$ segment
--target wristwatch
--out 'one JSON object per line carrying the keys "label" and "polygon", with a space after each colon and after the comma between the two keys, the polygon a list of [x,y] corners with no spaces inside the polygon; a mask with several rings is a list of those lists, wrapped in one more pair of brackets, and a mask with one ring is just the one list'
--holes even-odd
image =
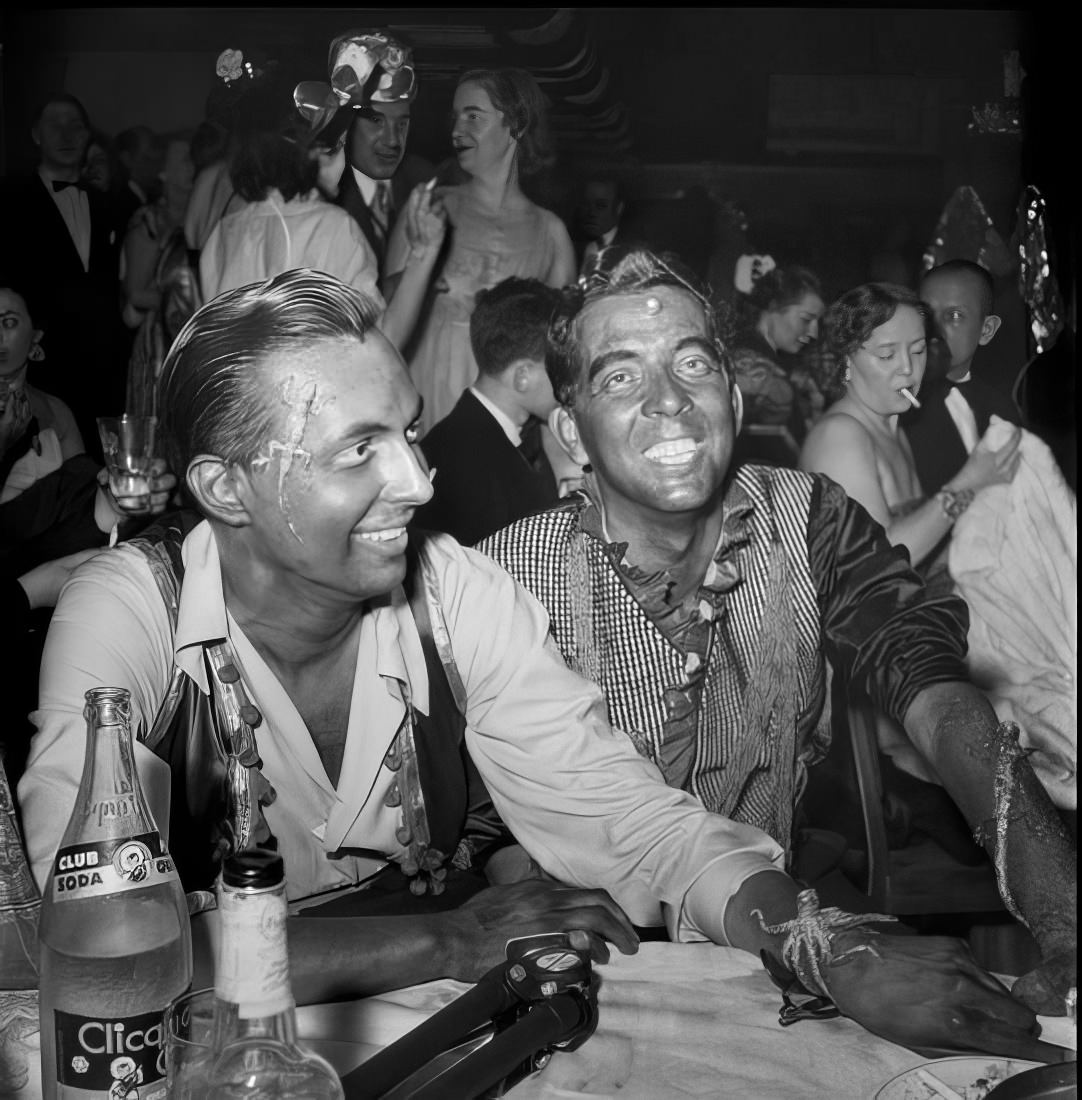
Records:
{"label": "wristwatch", "polygon": [[973,501],[975,494],[974,489],[952,490],[944,488],[935,494],[935,499],[939,502],[943,512],[952,522],[956,521],[966,510]]}

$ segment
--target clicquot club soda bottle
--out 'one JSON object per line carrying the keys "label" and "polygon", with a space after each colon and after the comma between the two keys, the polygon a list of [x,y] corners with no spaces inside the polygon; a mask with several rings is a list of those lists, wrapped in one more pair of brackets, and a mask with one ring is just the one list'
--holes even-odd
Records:
{"label": "clicquot club soda bottle", "polygon": [[163,1013],[171,1001],[189,988],[192,976],[191,933],[185,897],[179,878],[144,796],[135,763],[130,724],[129,692],[120,688],[102,687],[86,692],[87,748],[76,804],[53,863],[44,892],[40,925],[40,1033],[44,1100],[166,1100]]}

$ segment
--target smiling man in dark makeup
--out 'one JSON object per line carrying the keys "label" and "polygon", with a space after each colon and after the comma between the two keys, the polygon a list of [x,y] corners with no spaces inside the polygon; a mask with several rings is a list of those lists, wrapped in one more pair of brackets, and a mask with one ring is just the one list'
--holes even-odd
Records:
{"label": "smiling man in dark makeup", "polygon": [[[478,544],[538,598],[550,614],[553,636],[569,666],[604,689],[610,719],[673,787],[692,793],[713,813],[763,829],[791,856],[794,812],[809,766],[826,754],[825,661],[901,722],[1002,870],[1000,887],[1009,910],[1024,920],[1041,946],[1044,962],[1015,986],[1016,1000],[994,990],[959,940],[830,931],[834,919],[816,918],[825,937],[875,944],[876,954],[831,961],[818,988],[871,1029],[896,1038],[916,1013],[939,1019],[940,1046],[993,1046],[1005,1038],[1022,1004],[1062,1016],[1065,993],[1075,980],[1075,849],[1010,729],[999,725],[989,702],[967,680],[964,662],[968,610],[960,598],[933,596],[878,525],[829,478],[781,468],[729,465],[742,407],[712,308],[701,288],[675,260],[635,250],[582,286],[568,289],[550,324],[546,364],[559,406],[550,422],[567,453],[588,471],[580,497],[515,523]],[[791,918],[798,885],[778,873],[749,877],[727,907],[730,931],[743,919],[754,929],[757,910]],[[878,985],[890,1022],[849,997]],[[967,989],[940,993],[944,967],[968,971]],[[1013,809],[1004,811],[1002,790],[1009,790]]]}

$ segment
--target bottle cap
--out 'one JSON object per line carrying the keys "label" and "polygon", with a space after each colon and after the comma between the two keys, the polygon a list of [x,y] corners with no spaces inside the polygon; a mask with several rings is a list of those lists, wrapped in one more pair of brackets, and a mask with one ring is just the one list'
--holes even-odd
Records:
{"label": "bottle cap", "polygon": [[281,856],[275,852],[258,848],[253,848],[238,852],[226,858],[222,868],[222,880],[224,885],[235,888],[264,889],[279,885],[284,880],[284,864]]}

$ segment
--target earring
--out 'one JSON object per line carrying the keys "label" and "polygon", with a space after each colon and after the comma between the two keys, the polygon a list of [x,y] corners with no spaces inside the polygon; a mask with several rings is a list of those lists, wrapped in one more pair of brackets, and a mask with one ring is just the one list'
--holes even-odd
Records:
{"label": "earring", "polygon": [[848,385],[851,381],[851,369],[849,365],[847,365],[844,372],[843,380],[844,384]]}
{"label": "earring", "polygon": [[44,360],[45,354],[40,344],[34,344],[31,348],[28,354],[28,358],[33,361],[38,362]]}

